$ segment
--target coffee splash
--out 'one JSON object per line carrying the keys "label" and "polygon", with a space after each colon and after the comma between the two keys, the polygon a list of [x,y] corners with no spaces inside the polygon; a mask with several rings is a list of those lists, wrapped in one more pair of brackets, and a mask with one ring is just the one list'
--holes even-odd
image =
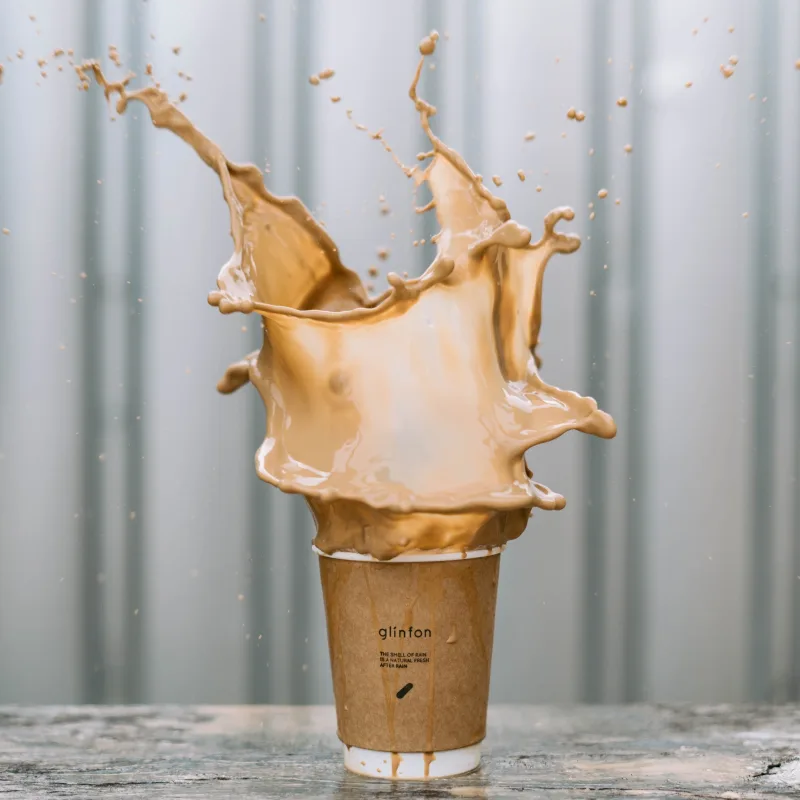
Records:
{"label": "coffee splash", "polygon": [[533,244],[530,231],[512,220],[505,202],[491,193],[460,156],[433,133],[429,120],[437,111],[416,92],[425,58],[434,52],[438,36],[434,32],[420,43],[421,57],[409,93],[432,147],[425,167],[404,168],[407,174],[430,188],[435,209],[439,225],[436,259],[420,278],[405,279],[390,272],[386,292],[370,299],[357,274],[342,264],[335,243],[297,198],[276,197],[267,190],[257,166],[233,164],[155,85],[128,91],[129,78],[110,84],[95,61],[78,68],[83,81],[90,70],[108,98],[116,93],[118,114],[133,100],[144,103],[154,124],[181,136],[218,175],[229,211],[234,253],[222,269],[208,301],[223,313],[258,313],[263,321],[263,347],[228,368],[217,388],[226,394],[251,381],[266,406],[267,434],[254,459],[259,477],[284,491],[305,495],[317,521],[316,546],[326,552],[353,550],[385,560],[408,551],[464,550],[499,545],[522,534],[532,508],[561,509],[565,499],[533,480],[524,451],[573,429],[610,439],[617,432],[613,420],[590,399],[546,384],[539,376],[538,344],[544,270],[552,254],[574,252],[581,244],[576,236],[555,231],[558,221],[574,219],[571,208],[556,208],[545,217],[543,237]]}

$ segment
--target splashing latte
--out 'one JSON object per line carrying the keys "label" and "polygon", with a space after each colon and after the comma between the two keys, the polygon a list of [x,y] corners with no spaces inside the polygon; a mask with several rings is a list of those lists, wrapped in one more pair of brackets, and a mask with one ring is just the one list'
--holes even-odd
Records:
{"label": "splashing latte", "polygon": [[222,268],[209,302],[223,313],[259,314],[263,325],[263,347],[229,367],[217,388],[228,394],[250,381],[258,390],[266,407],[267,435],[255,455],[258,476],[286,492],[305,494],[317,521],[316,545],[326,553],[352,549],[384,560],[409,551],[465,550],[499,545],[522,534],[532,508],[561,509],[565,499],[534,480],[525,460],[525,450],[574,429],[606,438],[615,436],[615,422],[589,398],[548,385],[540,378],[536,350],[541,322],[542,284],[545,267],[553,253],[573,253],[581,244],[576,236],[557,232],[557,223],[574,217],[571,208],[556,208],[545,217],[543,237],[533,244],[531,232],[511,219],[506,203],[491,193],[460,156],[433,133],[429,121],[437,110],[416,93],[425,57],[433,54],[438,36],[433,33],[420,44],[421,57],[409,93],[432,147],[425,167],[404,168],[407,174],[430,188],[439,225],[436,259],[420,278],[406,279],[390,272],[388,291],[369,299],[358,275],[341,263],[336,245],[299,200],[271,195],[257,166],[233,164],[156,86],[128,91],[128,81],[108,83],[95,61],[78,68],[83,79],[90,69],[108,97],[115,93],[120,114],[132,99],[145,104],[156,127],[165,127],[186,141],[218,175],[229,210],[234,253]]}

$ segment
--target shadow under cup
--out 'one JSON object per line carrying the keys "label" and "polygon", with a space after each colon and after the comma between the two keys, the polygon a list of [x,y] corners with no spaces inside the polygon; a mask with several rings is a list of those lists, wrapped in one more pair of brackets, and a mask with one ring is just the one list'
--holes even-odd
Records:
{"label": "shadow under cup", "polygon": [[324,553],[314,547],[318,553],[326,615],[339,736],[344,745],[344,763],[348,770],[375,778],[420,779],[458,775],[479,767],[480,745],[485,735],[500,554],[502,547],[459,553],[408,554],[385,562],[354,552]]}

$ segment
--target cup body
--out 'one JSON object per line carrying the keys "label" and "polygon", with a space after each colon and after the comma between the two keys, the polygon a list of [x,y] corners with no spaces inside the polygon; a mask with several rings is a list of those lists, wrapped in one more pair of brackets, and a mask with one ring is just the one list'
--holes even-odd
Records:
{"label": "cup body", "polygon": [[500,548],[459,553],[412,554],[381,562],[356,553],[319,554],[337,715],[338,736],[345,746],[345,766],[352,771],[377,777],[415,779],[460,774],[479,766],[480,744],[485,735],[499,565]]}

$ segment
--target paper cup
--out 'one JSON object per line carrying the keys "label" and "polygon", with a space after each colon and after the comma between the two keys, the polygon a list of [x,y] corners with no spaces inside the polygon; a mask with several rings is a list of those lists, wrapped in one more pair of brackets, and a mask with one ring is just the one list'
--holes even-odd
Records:
{"label": "paper cup", "polygon": [[358,553],[341,552],[330,555],[318,552],[326,614],[339,736],[344,745],[344,763],[348,770],[375,778],[420,779],[458,775],[478,768],[480,761],[480,743],[485,736],[500,548],[457,553],[410,554],[383,562]]}

